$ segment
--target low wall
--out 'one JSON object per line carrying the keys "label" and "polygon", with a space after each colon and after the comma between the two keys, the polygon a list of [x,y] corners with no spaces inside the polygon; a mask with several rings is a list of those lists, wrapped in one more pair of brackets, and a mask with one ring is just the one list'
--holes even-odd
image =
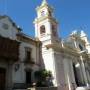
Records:
{"label": "low wall", "polygon": [[40,88],[36,88],[36,90],[57,90],[57,87],[42,87]]}
{"label": "low wall", "polygon": [[90,87],[77,87],[76,90],[90,90]]}
{"label": "low wall", "polygon": [[57,90],[57,87],[37,87],[39,88],[34,88],[22,89],[12,89],[15,90]]}

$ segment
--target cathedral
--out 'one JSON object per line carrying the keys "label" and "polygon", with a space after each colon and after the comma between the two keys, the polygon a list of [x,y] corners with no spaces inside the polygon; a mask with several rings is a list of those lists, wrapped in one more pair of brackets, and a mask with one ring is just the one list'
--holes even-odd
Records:
{"label": "cathedral", "polygon": [[41,87],[35,90],[90,90],[90,43],[86,34],[83,30],[79,31],[75,30],[70,33],[70,35],[68,35],[67,39],[61,39],[58,34],[58,22],[54,16],[53,15],[53,9],[48,3],[46,0],[43,0],[41,4],[41,5],[36,8],[37,17],[34,19],[35,31],[35,38],[33,38],[23,33],[22,29],[16,25],[14,21],[9,17],[5,15],[1,16],[0,17],[0,90],[28,90],[27,88],[33,87],[32,86],[32,84],[35,84],[34,86],[37,87],[36,84],[38,80],[37,81],[36,75],[35,73],[39,71],[44,69],[51,72],[52,76],[50,79],[52,83],[51,85],[48,80],[47,84],[49,85],[43,87],[42,89],[40,89]]}

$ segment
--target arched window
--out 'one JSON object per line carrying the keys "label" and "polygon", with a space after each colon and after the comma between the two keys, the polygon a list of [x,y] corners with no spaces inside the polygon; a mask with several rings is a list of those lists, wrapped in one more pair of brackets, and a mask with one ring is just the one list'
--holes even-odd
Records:
{"label": "arched window", "polygon": [[44,34],[45,32],[45,26],[43,24],[40,28],[40,34]]}
{"label": "arched window", "polygon": [[82,52],[83,48],[81,45],[81,44],[79,44],[79,47]]}

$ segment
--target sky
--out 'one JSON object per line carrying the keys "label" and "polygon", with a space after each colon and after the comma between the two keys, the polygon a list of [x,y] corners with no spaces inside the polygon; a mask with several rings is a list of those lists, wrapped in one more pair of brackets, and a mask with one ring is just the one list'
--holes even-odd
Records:
{"label": "sky", "polygon": [[[54,7],[54,15],[57,20],[59,24],[58,23],[59,36],[63,38],[66,38],[72,31],[77,29],[78,30],[84,30],[88,36],[89,38],[90,36],[90,0],[47,0],[47,1],[50,5]],[[42,0],[0,0],[0,15],[4,15],[5,14],[9,16],[10,16],[11,19],[19,26],[23,29],[23,32],[29,35],[34,37],[35,30],[33,22],[37,15],[36,16],[36,12],[35,8],[41,4]]]}

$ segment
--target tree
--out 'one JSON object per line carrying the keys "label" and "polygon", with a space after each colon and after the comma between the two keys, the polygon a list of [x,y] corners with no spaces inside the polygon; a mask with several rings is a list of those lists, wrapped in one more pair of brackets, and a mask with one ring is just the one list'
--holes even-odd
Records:
{"label": "tree", "polygon": [[46,87],[53,86],[52,79],[52,75],[51,71],[48,71],[44,69],[43,70],[37,71],[35,72],[35,76],[37,80],[36,86],[39,87]]}

